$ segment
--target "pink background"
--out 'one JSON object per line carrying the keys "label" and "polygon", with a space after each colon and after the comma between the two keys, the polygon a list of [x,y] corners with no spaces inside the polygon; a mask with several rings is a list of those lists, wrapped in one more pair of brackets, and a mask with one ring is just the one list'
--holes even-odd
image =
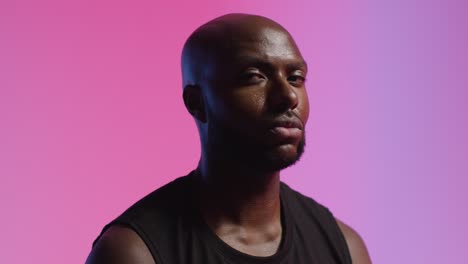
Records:
{"label": "pink background", "polygon": [[414,0],[362,1],[172,1],[170,5],[159,1],[41,1],[1,0],[0,5],[0,215],[0,263],[84,263],[94,238],[105,224],[145,194],[194,168],[199,156],[199,144],[195,126],[182,104],[179,58],[183,42],[197,26],[216,16],[230,12],[247,12],[268,16],[283,24],[293,34],[311,68],[308,83],[311,106],[306,153],[301,163],[285,172],[283,180],[295,188],[330,207],[335,214],[360,232],[367,244],[374,263],[466,263],[468,228],[468,161],[468,104],[467,1],[418,1]]}

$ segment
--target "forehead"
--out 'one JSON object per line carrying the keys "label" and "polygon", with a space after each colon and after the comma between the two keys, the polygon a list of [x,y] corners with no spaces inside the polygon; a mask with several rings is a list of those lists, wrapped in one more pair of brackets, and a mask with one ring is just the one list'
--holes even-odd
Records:
{"label": "forehead", "polygon": [[229,44],[229,51],[225,53],[232,63],[238,62],[241,63],[250,59],[281,62],[279,61],[304,61],[295,42],[287,32],[274,28],[260,28],[260,29],[241,31],[235,32],[238,34],[233,34]]}
{"label": "forehead", "polygon": [[294,57],[301,56],[296,45],[292,38],[285,32],[280,31],[275,29],[265,28],[257,31],[256,34],[249,34],[241,35],[234,43],[233,51],[235,54],[250,53],[256,53],[260,55],[271,57]]}

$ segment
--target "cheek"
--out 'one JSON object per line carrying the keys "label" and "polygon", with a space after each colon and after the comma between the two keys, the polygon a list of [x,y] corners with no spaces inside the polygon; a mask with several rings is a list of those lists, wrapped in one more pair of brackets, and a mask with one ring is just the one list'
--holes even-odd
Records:
{"label": "cheek", "polygon": [[259,117],[260,117],[262,113],[265,106],[265,95],[263,91],[259,89],[255,90],[242,89],[231,94],[226,98],[227,106],[231,112],[233,116],[235,116],[242,121],[254,120]]}
{"label": "cheek", "polygon": [[256,90],[240,89],[239,90],[224,94],[212,94],[209,99],[209,107],[215,115],[234,125],[234,123],[240,126],[252,126],[261,116],[265,106],[265,94],[260,89]]}
{"label": "cheek", "polygon": [[264,92],[259,90],[256,92],[254,92],[243,94],[242,97],[245,103],[244,105],[245,111],[251,114],[252,115],[256,115],[260,116],[263,111],[264,111],[265,107],[266,97]]}
{"label": "cheek", "polygon": [[297,107],[297,110],[304,124],[308,122],[307,121],[309,116],[309,103],[308,96],[306,90],[303,90],[300,94],[300,99],[299,103]]}

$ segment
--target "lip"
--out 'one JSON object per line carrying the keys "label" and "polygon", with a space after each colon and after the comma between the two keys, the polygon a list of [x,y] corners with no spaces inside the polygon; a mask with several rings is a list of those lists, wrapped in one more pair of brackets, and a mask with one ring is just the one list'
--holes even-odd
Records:
{"label": "lip", "polygon": [[301,121],[297,118],[283,118],[281,119],[275,120],[273,123],[272,128],[283,127],[281,128],[286,128],[290,129],[291,128],[295,128],[301,130],[303,130],[303,126]]}
{"label": "lip", "polygon": [[294,127],[275,127],[270,130],[275,136],[276,137],[280,139],[286,139],[291,138],[295,139],[296,138],[300,138],[302,135],[302,130],[298,128]]}
{"label": "lip", "polygon": [[269,129],[272,142],[276,142],[280,141],[285,143],[289,142],[293,142],[299,140],[303,135],[303,126],[301,121],[297,118],[282,118],[274,121]]}

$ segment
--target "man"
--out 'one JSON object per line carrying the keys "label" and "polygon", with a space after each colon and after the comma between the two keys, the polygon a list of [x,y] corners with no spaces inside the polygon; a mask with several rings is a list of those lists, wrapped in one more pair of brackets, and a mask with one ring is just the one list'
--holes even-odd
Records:
{"label": "man", "polygon": [[308,100],[305,85],[307,66],[290,34],[279,24],[264,17],[242,14],[230,14],[215,19],[198,28],[187,40],[182,53],[183,97],[187,110],[194,118],[199,132],[202,149],[201,158],[196,170],[162,187],[141,200],[104,228],[103,232],[95,242],[87,263],[154,263],[161,264],[184,263],[293,263],[371,263],[363,241],[355,231],[334,217],[325,207],[291,189],[280,181],[280,171],[296,162],[303,152],[305,143],[304,131],[309,112]]}

